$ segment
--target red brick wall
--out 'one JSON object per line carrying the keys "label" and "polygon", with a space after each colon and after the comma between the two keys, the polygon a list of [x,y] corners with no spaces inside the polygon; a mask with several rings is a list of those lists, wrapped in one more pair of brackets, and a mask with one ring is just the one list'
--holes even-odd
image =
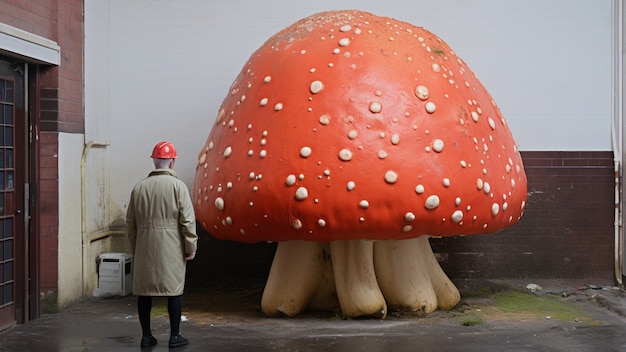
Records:
{"label": "red brick wall", "polygon": [[528,180],[528,198],[526,211],[521,221],[512,227],[490,235],[485,235],[431,239],[433,251],[439,255],[441,265],[451,278],[543,278],[588,280],[592,282],[614,282],[614,169],[612,152],[523,152],[522,156]]}
{"label": "red brick wall", "polygon": [[[585,283],[605,283],[610,284],[614,282],[614,229],[613,225],[614,207],[614,169],[612,152],[523,152],[522,155],[528,179],[528,199],[526,211],[521,221],[514,226],[493,234],[431,239],[431,243],[443,269],[453,280],[474,279],[533,279],[541,278],[579,280]],[[217,277],[266,278],[276,245],[264,243],[254,245],[214,240],[200,228],[201,233],[198,259],[189,265],[189,284]]]}
{"label": "red brick wall", "polygon": [[[54,309],[56,293],[58,286],[58,237],[59,233],[58,214],[58,132],[71,133],[84,133],[83,70],[83,0],[34,1],[30,0],[2,0],[0,4],[0,22],[32,33],[57,42],[61,48],[61,62],[59,67],[43,65],[38,67],[33,91],[29,93],[37,95],[37,106],[34,114],[38,124],[39,138],[36,143],[37,155],[37,176],[36,185],[38,206],[35,214],[39,228],[35,231],[39,245],[39,287],[45,302],[49,296],[50,310]],[[43,312],[47,310],[44,303]]]}

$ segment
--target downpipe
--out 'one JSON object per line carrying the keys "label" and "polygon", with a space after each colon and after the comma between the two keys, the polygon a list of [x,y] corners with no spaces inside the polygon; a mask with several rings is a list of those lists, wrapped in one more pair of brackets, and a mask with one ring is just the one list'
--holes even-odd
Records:
{"label": "downpipe", "polygon": [[89,258],[87,258],[88,248],[90,242],[88,237],[87,228],[87,208],[86,185],[86,167],[87,157],[90,150],[95,147],[101,147],[101,148],[110,146],[110,142],[91,140],[85,144],[82,154],[80,164],[80,175],[81,197],[81,219],[82,263],[81,267],[82,279],[81,288],[82,286],[82,295],[83,297],[87,295],[85,291],[88,273],[86,269],[89,263]]}
{"label": "downpipe", "polygon": [[615,279],[619,285],[623,285],[623,255],[622,257],[623,249],[623,232],[622,213],[621,190],[621,165],[619,161],[614,161],[615,175],[615,188],[614,192],[615,196],[615,214],[614,227],[615,231],[614,238],[615,242],[614,246],[615,250]]}

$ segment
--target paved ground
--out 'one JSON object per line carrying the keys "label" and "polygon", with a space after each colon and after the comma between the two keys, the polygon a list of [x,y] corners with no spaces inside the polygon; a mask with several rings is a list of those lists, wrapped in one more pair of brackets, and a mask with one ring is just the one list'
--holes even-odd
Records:
{"label": "paved ground", "polygon": [[[202,287],[189,288],[184,299],[184,318],[181,331],[192,343],[179,351],[341,351],[585,351],[626,351],[626,293],[618,287],[549,282],[533,282],[542,287],[533,294],[525,287],[528,282],[500,282],[465,283],[458,285],[464,297],[453,311],[434,313],[425,317],[391,313],[386,319],[342,320],[332,313],[312,313],[296,318],[265,318],[261,312],[259,305],[263,282],[214,282]],[[136,314],[134,297],[95,298],[76,304],[60,313],[48,315],[0,334],[0,351],[64,351],[139,351],[140,328]],[[160,343],[150,351],[166,351],[169,332],[163,301],[157,300],[152,330]],[[512,301],[504,300],[511,291]]]}

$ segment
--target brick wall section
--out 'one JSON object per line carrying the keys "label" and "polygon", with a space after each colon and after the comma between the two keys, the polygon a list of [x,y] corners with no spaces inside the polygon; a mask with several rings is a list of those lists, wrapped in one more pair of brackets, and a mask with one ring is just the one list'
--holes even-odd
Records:
{"label": "brick wall section", "polygon": [[39,260],[40,266],[39,274],[40,280],[40,291],[48,293],[56,290],[58,286],[58,243],[59,225],[58,188],[58,165],[57,161],[58,145],[58,133],[52,132],[42,132],[39,137],[40,141],[39,155],[40,157],[38,197],[37,212],[39,219],[39,236],[40,256]]}
{"label": "brick wall section", "polygon": [[[481,279],[536,279],[540,278],[578,280],[583,283],[614,284],[614,169],[612,152],[523,152],[522,156],[528,179],[528,198],[526,211],[521,221],[514,226],[493,234],[431,239],[431,243],[443,269],[453,281],[470,278]],[[189,265],[189,284],[217,277],[256,278],[265,279],[270,268],[276,244],[259,243],[254,245],[215,240],[199,226],[201,255]]]}
{"label": "brick wall section", "polygon": [[[36,231],[39,241],[39,287],[44,302],[49,301],[52,306],[56,304],[55,299],[58,286],[58,238],[59,234],[58,183],[58,136],[59,132],[70,133],[84,133],[83,71],[83,0],[34,1],[30,0],[4,0],[1,5],[0,22],[38,35],[56,42],[61,46],[61,62],[59,67],[42,65],[37,68],[37,88],[29,93],[38,95],[38,109],[35,113],[38,123],[39,139],[35,146],[37,150],[38,176],[36,183],[38,205],[36,216],[39,216],[39,227]],[[46,311],[47,307],[42,307],[42,312]]]}
{"label": "brick wall section", "polygon": [[485,235],[431,239],[433,250],[438,255],[442,267],[451,278],[534,278],[585,279],[597,282],[614,282],[614,169],[612,152],[523,152],[522,156],[528,180],[528,199],[525,214],[518,224],[491,235]]}
{"label": "brick wall section", "polygon": [[[39,81],[42,97],[45,96],[46,104],[43,108],[41,131],[77,133],[84,133],[83,73],[83,55],[84,51],[83,42],[84,29],[83,20],[83,0],[34,1],[30,0],[8,0],[2,2],[0,14],[0,22],[38,35],[57,42],[61,48],[61,62],[59,67],[41,66],[39,72]],[[57,99],[56,104],[51,99]],[[53,90],[59,91],[54,94]]]}

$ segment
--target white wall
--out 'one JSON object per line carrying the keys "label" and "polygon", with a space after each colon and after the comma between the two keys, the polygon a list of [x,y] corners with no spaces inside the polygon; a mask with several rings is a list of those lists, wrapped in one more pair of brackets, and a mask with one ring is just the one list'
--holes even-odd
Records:
{"label": "white wall", "polygon": [[82,276],[82,263],[81,216],[80,162],[82,150],[83,135],[60,133],[58,139],[58,164],[59,182],[58,200],[59,206],[58,280],[58,303],[60,308],[83,297]]}
{"label": "white wall", "polygon": [[98,57],[86,56],[86,99],[87,137],[103,135],[110,141],[111,197],[119,215],[124,213],[128,195],[133,184],[153,167],[148,157],[153,144],[163,139],[171,140],[178,147],[180,158],[177,167],[180,176],[190,187],[193,180],[196,156],[208,135],[219,106],[230,85],[249,56],[271,35],[301,18],[328,9],[354,8],[392,17],[425,27],[446,40],[482,81],[501,108],[522,150],[610,150],[612,77],[611,66],[611,0],[584,1],[552,0],[386,0],[324,0],[313,2],[282,0],[240,0],[218,1],[192,0],[111,0],[105,1],[85,0],[86,43]]}

